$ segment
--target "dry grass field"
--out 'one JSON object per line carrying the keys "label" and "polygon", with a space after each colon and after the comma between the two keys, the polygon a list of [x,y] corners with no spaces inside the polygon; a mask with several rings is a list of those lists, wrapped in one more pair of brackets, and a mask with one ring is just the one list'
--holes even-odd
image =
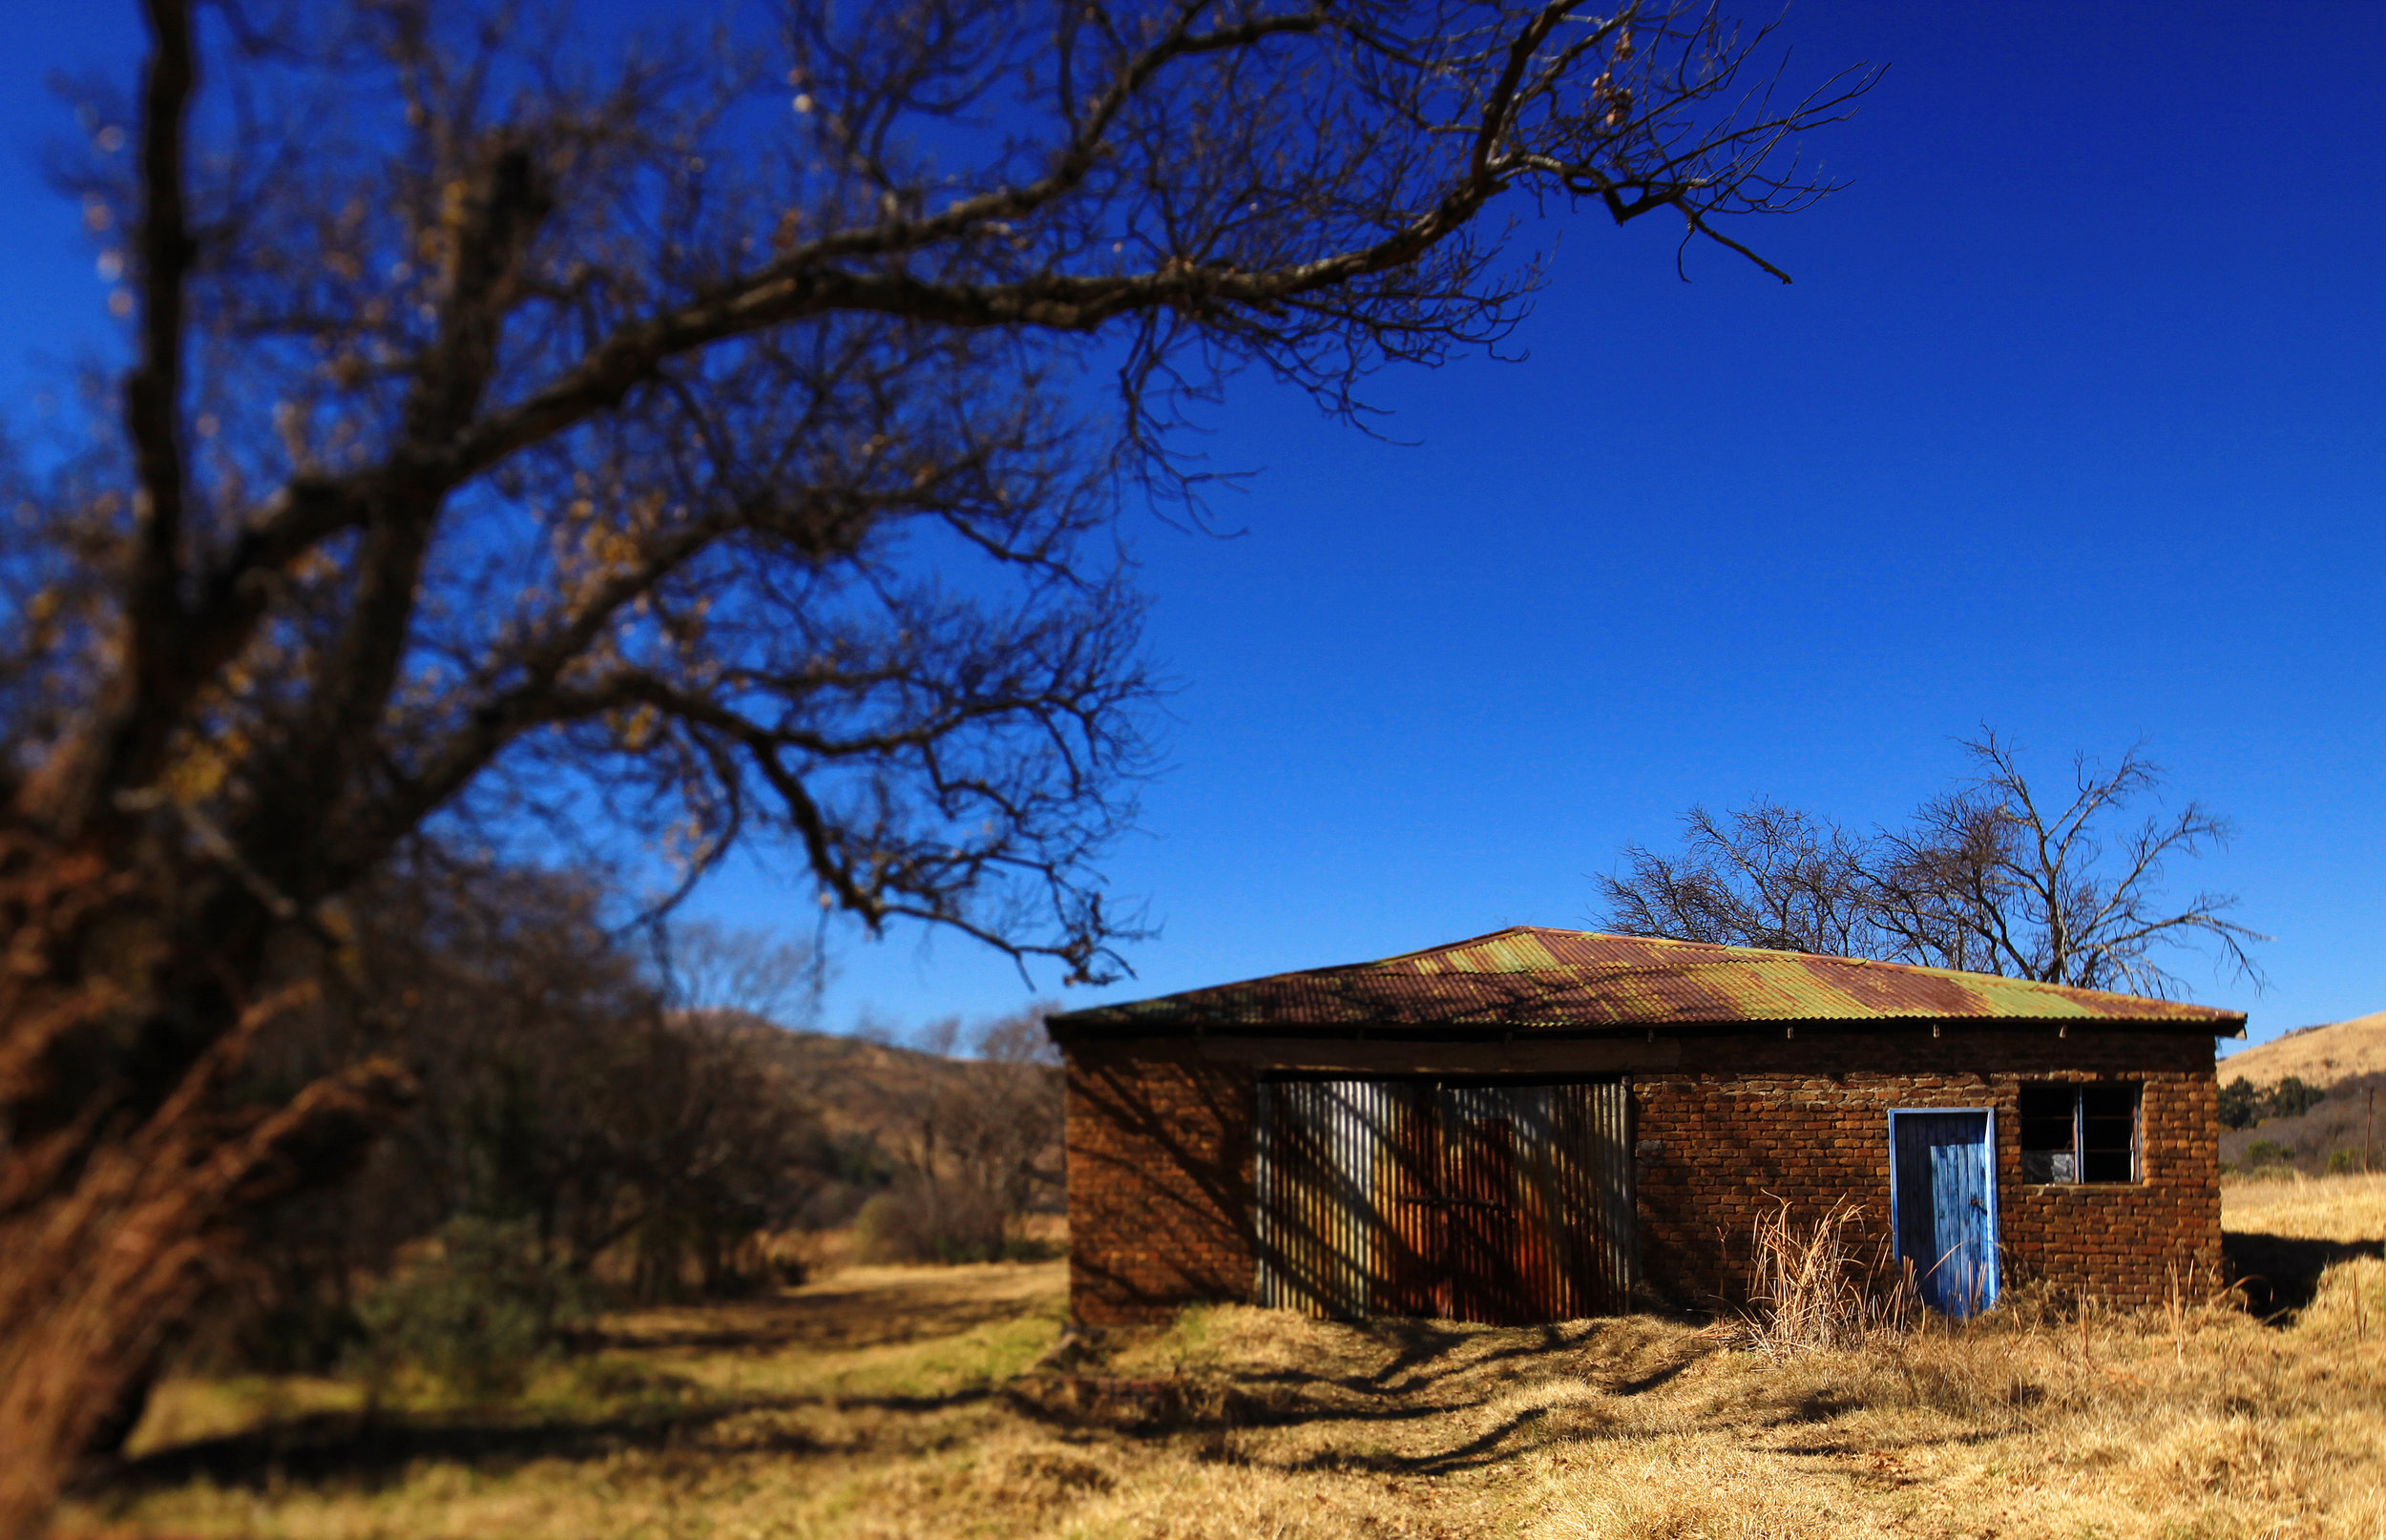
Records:
{"label": "dry grass field", "polygon": [[2271,1325],[2221,1306],[2132,1320],[2067,1320],[2024,1299],[1984,1324],[1854,1350],[1768,1359],[1688,1323],[1640,1317],[1510,1330],[1414,1322],[1330,1325],[1235,1306],[1190,1311],[1169,1327],[1101,1342],[1061,1344],[1061,1265],[848,1271],[764,1301],[615,1318],[602,1349],[550,1371],[515,1402],[477,1408],[420,1400],[366,1410],[355,1387],[328,1382],[179,1383],[164,1388],[122,1469],[95,1479],[66,1514],[65,1531],[84,1536],[905,1536],[1394,1537],[2016,1536],[2083,1537],[2386,1536],[2386,1176],[2233,1185],[2228,1221],[2322,1269],[2315,1296]]}

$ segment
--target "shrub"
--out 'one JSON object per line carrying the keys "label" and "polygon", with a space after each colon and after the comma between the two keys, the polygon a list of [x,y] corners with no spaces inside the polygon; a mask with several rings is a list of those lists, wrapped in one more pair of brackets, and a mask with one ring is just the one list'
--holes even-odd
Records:
{"label": "shrub", "polygon": [[2285,1118],[2301,1116],[2328,1095],[2326,1089],[2309,1085],[2296,1076],[2286,1076],[2272,1089],[2268,1097],[2267,1115]]}
{"label": "shrub", "polygon": [[557,1350],[567,1330],[589,1316],[596,1302],[589,1288],[555,1259],[542,1255],[527,1226],[465,1217],[443,1226],[431,1247],[367,1295],[357,1310],[367,1336],[361,1365],[372,1380],[386,1381],[401,1369],[411,1368],[472,1395],[487,1396],[518,1390],[535,1365]]}
{"label": "shrub", "polygon": [[335,1367],[367,1340],[367,1332],[356,1308],[336,1300],[305,1295],[277,1303],[241,1332],[234,1361],[241,1366],[272,1373],[322,1374]]}
{"label": "shrub", "polygon": [[861,1208],[854,1222],[859,1254],[865,1260],[915,1263],[953,1263],[999,1259],[1008,1254],[1002,1205],[994,1197],[964,1187],[910,1181],[871,1197]]}
{"label": "shrub", "polygon": [[2240,1075],[2219,1089],[2218,1113],[2224,1127],[2246,1130],[2269,1119],[2300,1117],[2328,1096],[2328,1092],[2291,1075],[2267,1090],[2255,1086]]}
{"label": "shrub", "polygon": [[2273,1140],[2260,1139],[2250,1144],[2244,1153],[2242,1165],[2249,1170],[2265,1166],[2288,1164],[2292,1158],[2292,1152],[2285,1146]]}

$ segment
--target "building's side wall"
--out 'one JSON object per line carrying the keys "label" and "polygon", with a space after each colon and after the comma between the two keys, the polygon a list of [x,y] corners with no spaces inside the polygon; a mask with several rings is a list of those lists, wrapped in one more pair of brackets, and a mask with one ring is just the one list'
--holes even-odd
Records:
{"label": "building's side wall", "polygon": [[[1692,1306],[1745,1297],[1753,1222],[1783,1198],[1805,1219],[1842,1197],[1863,1208],[1868,1254],[1886,1233],[1889,1205],[1888,1112],[1915,1107],[1991,1107],[1997,1113],[1999,1220],[2007,1287],[2034,1282],[2123,1304],[2154,1304],[2166,1298],[2174,1270],[2184,1289],[2214,1277],[2221,1268],[2214,1066],[2209,1036],[2072,1028],[1985,1030],[1951,1023],[1940,1037],[1912,1030],[1686,1037],[1659,1044],[1663,1059],[1633,1068],[1642,1275],[1654,1300]],[[1073,1315],[1087,1325],[1154,1320],[1191,1301],[1249,1299],[1255,1277],[1250,1214],[1256,1080],[1261,1066],[1222,1060],[1217,1043],[1148,1041],[1069,1045],[1067,1144]],[[2017,1093],[2026,1080],[2133,1081],[2142,1085],[2142,1182],[2116,1186],[2025,1186],[2020,1182]],[[1487,1060],[1477,1073],[1521,1070]],[[1467,1072],[1455,1058],[1441,1072]]]}
{"label": "building's side wall", "polygon": [[1072,1315],[1080,1324],[1106,1325],[1160,1319],[1189,1301],[1249,1299],[1255,1280],[1250,1208],[1255,1102],[1252,1069],[1205,1061],[1189,1042],[1073,1046],[1068,1056],[1066,1139]]}
{"label": "building's side wall", "polygon": [[[1678,1071],[1636,1077],[1643,1275],[1655,1298],[1687,1305],[1746,1297],[1754,1221],[1785,1199],[1806,1219],[1842,1197],[1864,1209],[1862,1246],[1871,1253],[1886,1235],[1890,1197],[1888,1112],[1917,1107],[1986,1107],[1995,1110],[2000,1237],[2007,1287],[2035,1282],[2130,1306],[2166,1300],[2174,1273],[2183,1290],[2208,1285],[2221,1269],[2214,1067],[2209,1036],[2037,1029],[1985,1031],[1950,1024],[1944,1034],[1826,1033],[1688,1040]],[[2136,1082],[2141,1085],[2142,1182],[2124,1185],[2024,1185],[2020,1178],[2018,1091],[2025,1081]]]}

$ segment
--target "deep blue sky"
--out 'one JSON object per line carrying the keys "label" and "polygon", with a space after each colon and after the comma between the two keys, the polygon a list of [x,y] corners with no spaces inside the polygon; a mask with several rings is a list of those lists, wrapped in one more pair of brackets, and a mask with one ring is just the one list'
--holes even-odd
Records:
{"label": "deep blue sky", "polygon": [[[2386,836],[2378,667],[2386,653],[2385,179],[2386,6],[1923,6],[1801,0],[1785,25],[1806,67],[1885,60],[1892,70],[1857,117],[1815,145],[1851,187],[1811,212],[1738,230],[1798,280],[1786,289],[1719,252],[1692,253],[1690,284],[1675,280],[1670,233],[1571,221],[1518,364],[1474,362],[1379,383],[1406,447],[1369,442],[1253,380],[1219,417],[1213,455],[1264,472],[1224,512],[1247,533],[1213,540],[1128,515],[1174,697],[1166,772],[1109,870],[1163,926],[1123,995],[1388,954],[1518,923],[1580,926],[1620,844],[1668,842],[1680,808],[1765,793],[1859,823],[1894,819],[1960,769],[1954,739],[1990,721],[2054,777],[2072,752],[2148,740],[2174,787],[2235,817],[2238,843],[2174,879],[2238,892],[2272,982],[2264,995],[2187,964],[2197,997],[2251,1010],[2254,1036],[2386,1007]],[[131,63],[130,7],[15,0],[0,79],[0,254],[12,294],[0,392],[22,399],[29,352],[66,353],[104,334],[89,248],[31,170],[33,142],[61,122],[39,84],[52,68]],[[841,943],[827,1022],[990,1014],[1028,997],[1008,966],[952,939]],[[802,895],[750,872],[717,884],[701,906],[744,924],[809,926]]]}

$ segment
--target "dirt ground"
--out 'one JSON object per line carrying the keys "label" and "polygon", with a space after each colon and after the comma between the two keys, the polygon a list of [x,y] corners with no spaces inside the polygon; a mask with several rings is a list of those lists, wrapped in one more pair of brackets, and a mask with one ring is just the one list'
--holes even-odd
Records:
{"label": "dirt ground", "polygon": [[65,1532],[92,1536],[466,1536],[1638,1537],[1852,1535],[2113,1537],[2337,1536],[2386,1537],[2386,1181],[2354,1176],[2229,1189],[2232,1246],[2267,1234],[2317,1271],[2291,1314],[2267,1324],[2225,1304],[2138,1319],[2068,1320],[2024,1297],[1982,1324],[1854,1350],[1768,1359],[1696,1322],[1636,1317],[1518,1330],[1416,1321],[1327,1324],[1238,1306],[1190,1310],[1164,1330],[1063,1340],[1063,1265],[848,1270],[766,1301],[615,1317],[598,1350],[556,1366],[503,1405],[364,1405],[359,1387],[327,1381],[178,1382],[164,1388],[121,1468],[94,1476],[66,1516]]}

